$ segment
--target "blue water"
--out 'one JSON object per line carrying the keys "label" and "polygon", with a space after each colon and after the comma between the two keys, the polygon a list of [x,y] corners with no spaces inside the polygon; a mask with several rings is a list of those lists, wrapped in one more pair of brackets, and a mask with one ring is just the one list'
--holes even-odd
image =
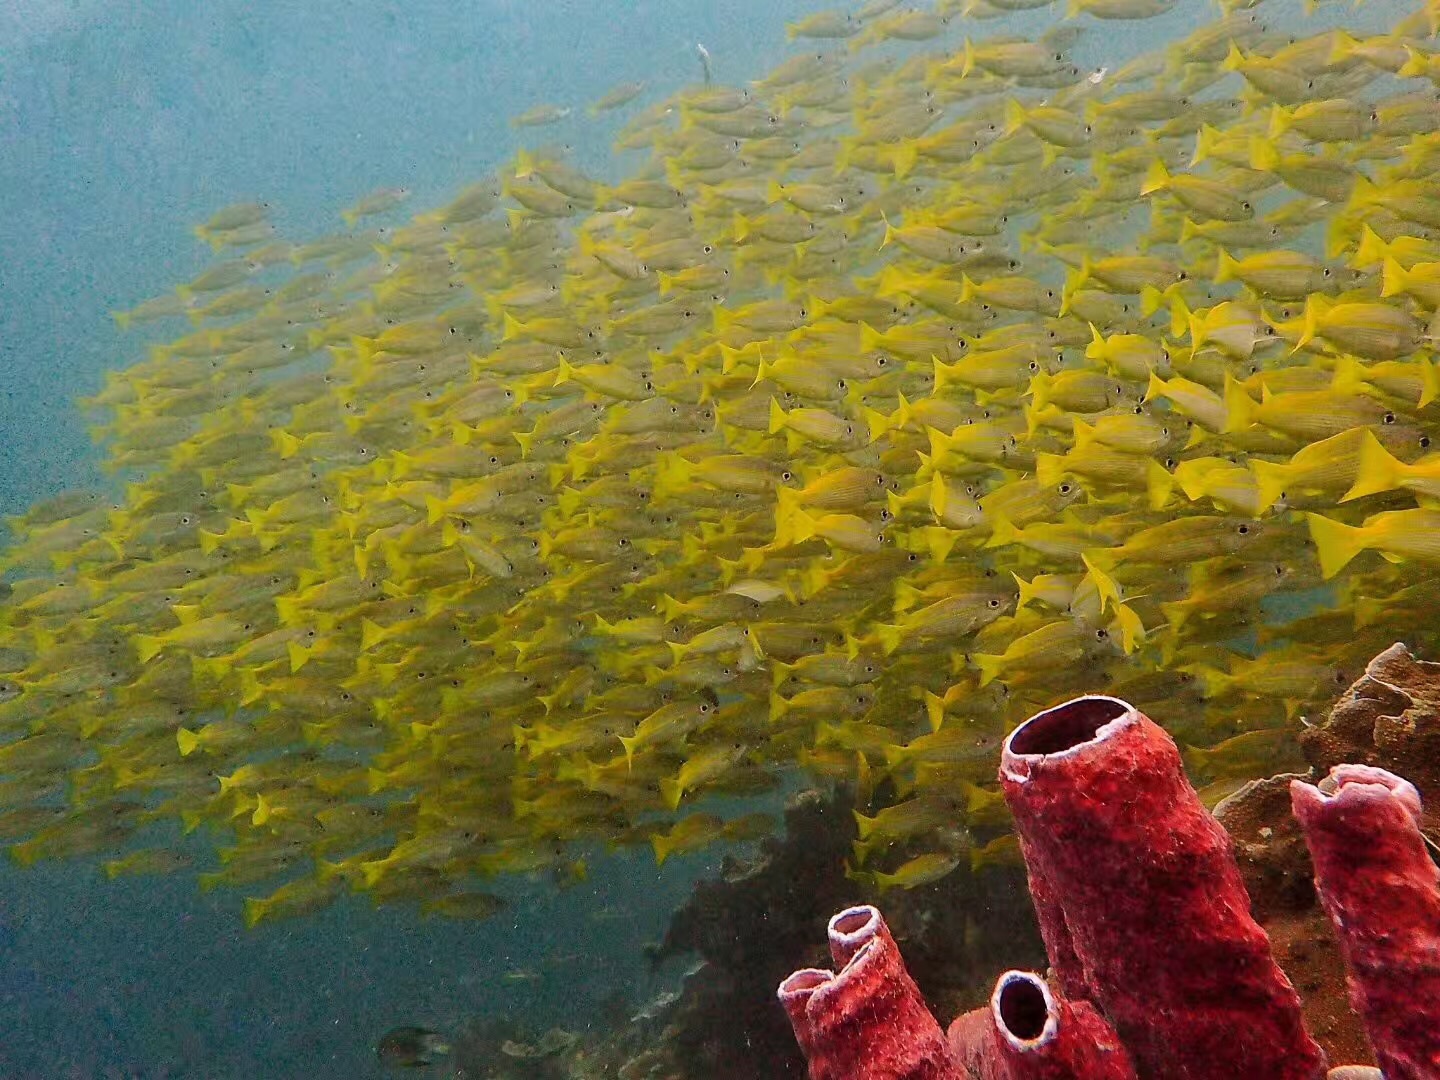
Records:
{"label": "blue water", "polygon": [[[784,52],[783,23],[810,6],[795,0],[717,4],[706,0],[306,2],[215,0],[6,0],[0,7],[0,515],[63,488],[103,482],[75,396],[99,389],[102,372],[137,358],[144,337],[116,335],[108,314],[193,277],[209,259],[188,228],[223,204],[256,198],[271,202],[282,234],[307,236],[340,226],[336,210],[377,186],[407,185],[423,207],[499,163],[520,145],[506,118],[541,100],[583,104],[622,80],[644,79],[664,92],[700,74],[693,43],[707,44],[719,78],[757,73]],[[591,881],[559,894],[546,882],[518,884],[513,909],[482,925],[420,922],[412,909],[378,910],[349,899],[306,921],[244,930],[238,894],[199,895],[190,877],[109,883],[89,864],[45,864],[26,872],[0,861],[0,1075],[10,1080],[68,1077],[363,1077],[380,1075],[373,1041],[394,1024],[417,1023],[448,1030],[475,1017],[515,1016],[537,1026],[578,1025],[617,987],[639,999],[654,990],[640,946],[662,935],[667,915],[717,858],[672,861],[658,871],[648,851],[591,860]],[[556,127],[584,159],[599,160],[617,123]]]}
{"label": "blue water", "polygon": [[[283,235],[306,237],[339,225],[335,210],[377,186],[406,185],[424,207],[507,158],[521,143],[506,118],[542,100],[580,106],[618,82],[642,78],[663,93],[699,75],[693,44],[705,42],[720,80],[754,77],[786,53],[783,23],[818,5],[808,0],[308,0],[3,0],[0,4],[0,514],[67,487],[103,482],[74,396],[98,390],[103,372],[136,358],[144,336],[117,337],[107,316],[195,275],[209,259],[188,228],[225,203],[265,198]],[[107,884],[89,864],[44,865],[23,873],[0,862],[0,1078],[65,1077],[365,1077],[379,1074],[372,1043],[387,1027],[410,1022],[446,1029],[478,1016],[521,1016],[541,1030],[553,1022],[576,1026],[617,986],[640,998],[656,989],[640,953],[698,874],[711,871],[719,856],[654,866],[648,852],[591,859],[591,881],[564,893],[543,882],[515,884],[512,910],[478,926],[418,921],[411,909],[379,911],[352,897],[305,921],[245,931],[236,894],[199,895],[188,877]],[[579,120],[537,135],[570,140],[582,161],[601,162],[616,124]],[[1128,28],[1082,44],[1075,58],[1086,65],[1121,62],[1140,43]],[[1169,37],[1213,15],[1213,5],[1186,0],[1172,18],[1138,32]]]}

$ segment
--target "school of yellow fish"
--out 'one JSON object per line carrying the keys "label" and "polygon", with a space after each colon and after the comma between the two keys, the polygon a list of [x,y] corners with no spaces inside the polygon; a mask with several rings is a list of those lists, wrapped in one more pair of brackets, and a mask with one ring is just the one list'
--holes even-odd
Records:
{"label": "school of yellow fish", "polygon": [[277,237],[263,204],[229,206],[195,230],[220,256],[200,277],[115,319],[193,324],[85,400],[124,496],[69,492],[13,520],[0,632],[0,835],[17,861],[100,854],[109,875],[181,871],[191,857],[145,837],[164,820],[212,836],[218,857],[199,882],[243,888],[249,922],[317,909],[349,889],[453,917],[487,917],[503,906],[485,879],[517,872],[578,881],[597,846],[652,846],[656,859],[765,832],[766,816],[721,817],[697,803],[773,790],[790,766],[859,784],[862,810],[850,873],[882,886],[916,884],[1015,855],[992,777],[1006,727],[1073,692],[1109,690],[1169,726],[1210,796],[1292,760],[1295,733],[1397,635],[1424,650],[1440,595],[1440,378],[1433,356],[1440,291],[1440,2],[1406,6],[1385,32],[1316,29],[1298,15],[1270,27],[1265,3],[1226,2],[1201,29],[1111,71],[1083,72],[1068,57],[1078,36],[1170,11],[1176,0],[1072,0],[1041,39],[1006,36],[1006,19],[1050,0],[946,0],[920,10],[872,0],[860,11],[819,13],[791,26],[801,50],[749,86],[696,85],[641,109],[642,84],[620,85],[588,111],[541,104],[515,124],[601,123],[612,109],[637,108],[614,144],[629,178],[600,181],[553,151],[530,149],[442,205],[389,228],[408,192],[381,189],[343,211],[347,231],[297,244]]}

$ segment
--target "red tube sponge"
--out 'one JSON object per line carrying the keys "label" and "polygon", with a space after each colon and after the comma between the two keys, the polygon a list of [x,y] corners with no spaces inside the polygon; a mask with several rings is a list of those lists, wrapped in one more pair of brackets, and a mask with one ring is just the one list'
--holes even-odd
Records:
{"label": "red tube sponge", "polygon": [[1010,971],[1000,977],[990,1001],[991,1031],[995,1054],[1009,1080],[1135,1080],[1135,1069],[1117,1034],[1089,1002],[1070,1003],[1055,996],[1042,978],[1029,972]]}
{"label": "red tube sponge", "polygon": [[1430,857],[1418,825],[1421,809],[1419,794],[1411,783],[1382,769],[1360,765],[1338,765],[1319,787],[1298,781],[1291,785],[1292,806],[1313,857],[1318,895],[1336,927],[1349,972],[1352,1002],[1366,1025],[1379,1064],[1387,1080],[1434,1080],[1440,1076],[1440,872]]}
{"label": "red tube sponge", "polygon": [[878,909],[863,905],[839,913],[829,923],[830,948],[838,973],[813,968],[795,972],[779,986],[778,996],[789,1017],[808,1064],[811,1080],[963,1080],[945,1036],[924,1002]]}
{"label": "red tube sponge", "polygon": [[1033,893],[1053,898],[1052,925],[1045,934],[1047,947],[1066,942],[1075,960],[1054,956],[1066,998],[1091,1000],[1113,1024],[1134,1060],[1137,1075],[1148,1080],[1227,1080],[1248,1075],[1275,1080],[1315,1080],[1325,1074],[1323,1054],[1304,1029],[1298,996],[1271,956],[1267,937],[1250,915],[1249,902],[1224,830],[1204,808],[1185,776],[1174,740],[1144,715],[1117,698],[1089,695],[1042,712],[1018,727],[1005,742],[1000,781],[1023,842]]}

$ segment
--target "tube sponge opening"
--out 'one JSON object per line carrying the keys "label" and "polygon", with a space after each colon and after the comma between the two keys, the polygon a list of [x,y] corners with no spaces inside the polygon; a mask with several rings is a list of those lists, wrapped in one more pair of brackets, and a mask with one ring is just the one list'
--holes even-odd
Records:
{"label": "tube sponge opening", "polygon": [[1040,1037],[1044,1032],[1048,1018],[1048,1009],[1043,990],[1035,981],[1028,979],[1013,979],[1001,988],[998,1003],[999,1018],[1007,1030],[1017,1039],[1031,1041]]}
{"label": "tube sponge opening", "polygon": [[1013,753],[1024,755],[1044,755],[1062,752],[1092,739],[1104,725],[1132,711],[1132,707],[1119,699],[1100,696],[1087,696],[1072,700],[1035,716],[1015,731],[1008,746]]}

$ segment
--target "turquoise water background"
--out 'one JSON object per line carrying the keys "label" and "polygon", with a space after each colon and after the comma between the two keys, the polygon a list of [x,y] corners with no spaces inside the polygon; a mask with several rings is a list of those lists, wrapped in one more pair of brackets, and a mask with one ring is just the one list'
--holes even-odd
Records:
{"label": "turquoise water background", "polygon": [[[283,235],[302,238],[340,226],[335,210],[378,185],[413,188],[413,207],[426,207],[507,158],[521,142],[505,120],[540,100],[579,107],[621,80],[643,79],[663,93],[698,76],[695,42],[708,46],[720,81],[754,77],[788,53],[783,23],[819,5],[805,0],[407,0],[403,3],[276,0],[6,0],[0,7],[0,515],[66,487],[102,483],[75,396],[99,389],[101,373],[138,357],[144,335],[117,336],[107,315],[194,276],[209,258],[188,227],[229,202],[267,199]],[[591,881],[561,894],[544,882],[515,884],[512,910],[482,925],[421,922],[409,908],[380,911],[351,898],[306,921],[243,929],[239,894],[199,895],[190,877],[106,883],[91,864],[44,864],[24,873],[0,862],[0,1075],[8,1079],[73,1077],[368,1077],[382,1074],[371,1047],[392,1025],[417,1022],[447,1030],[474,1016],[519,1016],[536,1027],[581,1025],[612,989],[627,988],[637,1002],[656,990],[641,954],[698,874],[714,871],[719,853],[655,868],[648,852],[591,859]],[[1121,62],[1141,46],[1179,35],[1215,14],[1213,4],[1184,0],[1171,18],[1094,33],[1073,54],[1082,66]],[[579,119],[533,135],[532,142],[562,138],[598,168],[616,124]],[[1356,21],[1381,25],[1397,6],[1367,3]],[[1276,2],[1262,9],[1283,19],[1298,8]]]}
{"label": "turquoise water background", "polygon": [[[721,4],[699,0],[348,3],[214,0],[74,3],[6,0],[0,20],[0,514],[67,487],[103,483],[75,396],[98,389],[102,372],[140,356],[144,335],[118,336],[108,314],[191,278],[210,258],[188,229],[222,204],[263,197],[283,235],[307,237],[340,227],[337,209],[377,186],[409,186],[416,207],[430,205],[508,157],[520,143],[506,119],[540,100],[581,105],[623,80],[643,79],[664,92],[700,75],[693,44],[706,43],[720,78],[756,73],[785,53],[783,23],[812,5],[791,0]],[[511,1015],[535,1027],[580,1025],[618,987],[638,1002],[666,984],[651,980],[640,947],[662,935],[667,915],[719,855],[672,861],[659,871],[648,851],[591,859],[591,881],[559,894],[546,881],[512,884],[513,908],[485,924],[420,921],[412,908],[380,909],[350,898],[309,920],[244,930],[238,892],[200,896],[191,877],[108,883],[91,863],[42,864],[27,872],[0,861],[0,1073],[8,1080],[70,1077],[357,1078],[382,1075],[372,1045],[389,1026],[413,1022],[450,1030],[471,1019]],[[617,125],[581,122],[551,129],[591,162],[600,162]]]}

